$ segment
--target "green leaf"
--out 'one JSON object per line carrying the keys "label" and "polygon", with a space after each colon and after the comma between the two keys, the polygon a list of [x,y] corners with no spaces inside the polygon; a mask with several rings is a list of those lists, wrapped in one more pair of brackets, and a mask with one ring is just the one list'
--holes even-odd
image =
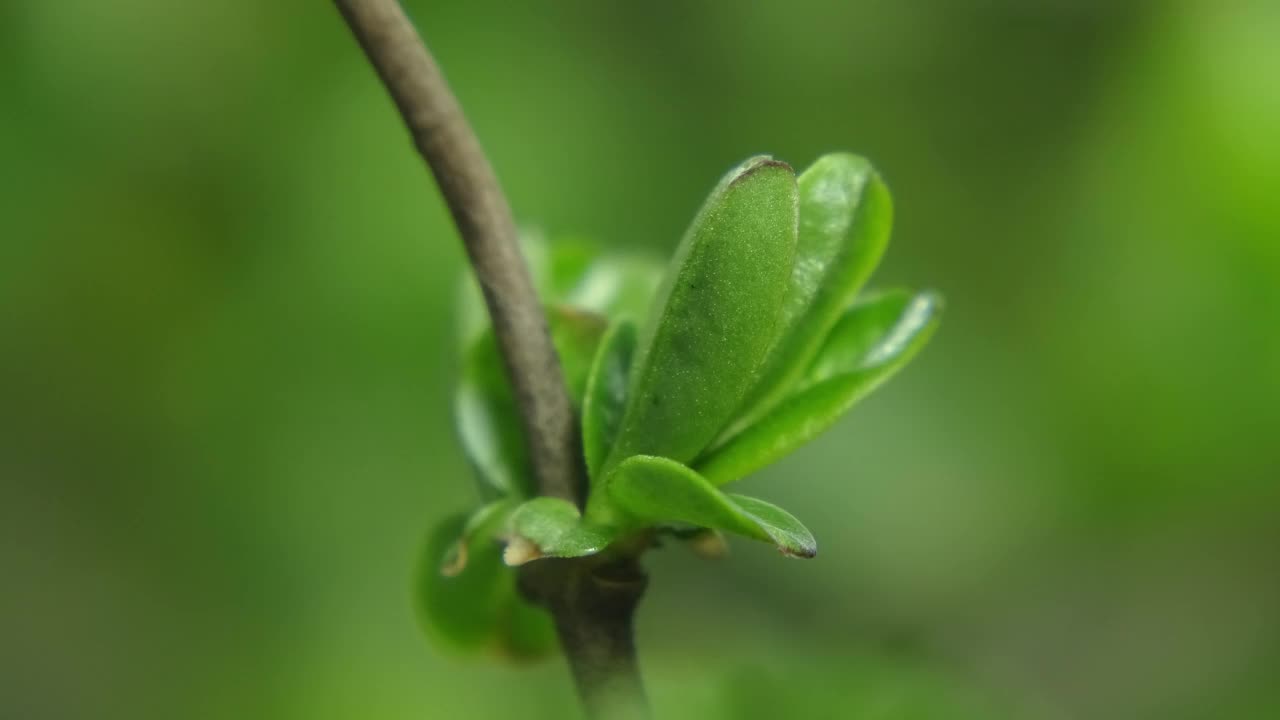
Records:
{"label": "green leaf", "polygon": [[777,547],[785,554],[797,557],[808,558],[814,557],[817,552],[816,541],[810,531],[796,518],[788,512],[777,506],[762,500],[738,494],[726,494],[744,513],[753,519],[766,532]]}
{"label": "green leaf", "polygon": [[[526,229],[521,231],[520,244],[538,294],[545,305],[566,305],[616,319],[625,317],[639,321],[643,319],[662,279],[664,264],[648,254],[604,252],[598,244],[577,238],[558,238],[550,242],[539,232]],[[458,326],[459,348],[468,349],[490,324],[482,294],[473,274],[466,271],[459,286],[458,303]]]}
{"label": "green leaf", "polygon": [[[495,640],[494,648],[501,656],[516,660],[528,660],[540,658],[554,652],[558,647],[558,640],[553,620],[546,611],[525,601],[512,581],[511,601],[504,606]],[[503,571],[514,578],[514,571],[504,566]]]}
{"label": "green leaf", "polygon": [[757,499],[723,493],[697,472],[669,458],[649,456],[633,456],[620,463],[611,473],[605,483],[610,500],[621,511],[639,520],[650,523],[682,522],[731,532],[775,544],[785,555],[809,558],[817,553],[816,543],[807,529],[791,515],[773,505]]}
{"label": "green leaf", "polygon": [[689,462],[722,430],[741,401],[774,337],[774,325],[789,279],[797,232],[797,191],[791,167],[765,156],[749,160],[723,178],[697,215],[676,252],[653,306],[653,312],[639,339],[624,418],[606,468],[636,454],[660,455]]}
{"label": "green leaf", "polygon": [[913,293],[907,290],[895,289],[868,295],[849,307],[826,339],[821,351],[806,371],[802,384],[806,386],[846,373],[866,368],[882,366],[900,356],[906,344],[917,340],[920,332],[928,325],[939,321],[942,304],[940,296],[933,292]]}
{"label": "green leaf", "polygon": [[415,598],[420,623],[427,635],[437,643],[458,651],[487,650],[512,659],[529,659],[544,655],[556,648],[555,629],[547,612],[527,603],[517,592],[514,573],[502,563],[500,546],[494,535],[506,525],[507,514],[515,507],[512,501],[501,501],[483,507],[468,517],[460,514],[446,518],[428,537],[417,574]]}
{"label": "green leaf", "polygon": [[648,255],[629,254],[625,255],[607,254],[596,258],[586,269],[560,301],[571,306],[598,313],[613,319],[643,320],[662,279],[664,265]]}
{"label": "green leaf", "polygon": [[418,614],[423,628],[434,641],[461,650],[479,649],[489,644],[493,637],[509,595],[509,579],[500,561],[500,548],[493,542],[471,543],[465,567],[447,576],[445,570],[456,562],[457,544],[465,529],[467,518],[463,513],[447,517],[428,536],[417,574],[416,593]]}
{"label": "green leaf", "polygon": [[612,528],[584,523],[576,506],[560,498],[538,497],[519,506],[511,517],[507,548],[504,557],[506,564],[516,566],[544,557],[578,557],[598,553],[617,537]]}
{"label": "green leaf", "polygon": [[793,394],[757,422],[719,446],[695,465],[713,484],[720,485],[738,479],[780,458],[824,431],[856,403],[894,375],[927,343],[939,324],[942,307],[941,297],[931,291],[912,296],[902,293],[890,293],[852,307],[834,328],[803,381]]}
{"label": "green leaf", "polygon": [[506,497],[484,505],[469,516],[453,545],[446,553],[439,570],[445,576],[452,577],[462,573],[469,561],[470,549],[478,540],[491,541],[501,529],[505,527],[512,512],[516,506],[516,498]]}
{"label": "green leaf", "polygon": [[463,450],[480,477],[482,495],[487,498],[506,496],[528,497],[533,493],[534,481],[515,401],[507,381],[492,333],[484,333],[464,358],[464,364],[455,396],[455,422]]}
{"label": "green leaf", "polygon": [[[455,420],[463,449],[480,477],[483,495],[488,498],[512,495],[529,498],[533,494],[535,482],[520,422],[519,411],[507,379],[492,332],[484,332],[466,355],[455,399]],[[562,370],[576,408],[584,394],[590,365],[605,327],[603,318],[593,314],[562,307],[553,307],[547,311],[553,340],[560,357]]]}
{"label": "green leaf", "polygon": [[613,325],[601,340],[589,374],[582,412],[582,434],[585,458],[589,475],[593,482],[598,478],[600,469],[614,442],[625,409],[628,375],[635,347],[636,335],[634,324],[624,320]]}
{"label": "green leaf", "polygon": [[[544,304],[549,305],[560,303],[568,296],[586,270],[601,253],[597,245],[580,240],[564,239],[549,243],[540,231],[523,228],[520,233],[520,248],[529,268],[536,291]],[[484,299],[473,273],[468,270],[463,274],[458,290],[458,347],[464,352],[471,347],[490,324]]]}
{"label": "green leaf", "polygon": [[522,249],[530,267],[536,289],[544,304],[558,304],[564,302],[585,272],[602,255],[599,244],[579,238],[564,238],[548,239],[540,232],[525,230],[522,234]]}
{"label": "green leaf", "polygon": [[869,161],[853,154],[839,153],[822,156],[798,178],[800,211],[797,247],[789,285],[781,307],[776,338],[757,381],[748,394],[738,414],[737,429],[747,426],[788,394],[821,347],[825,338],[879,263],[889,240],[892,218],[891,196]]}
{"label": "green leaf", "polygon": [[593,361],[607,326],[605,318],[597,314],[565,306],[557,306],[548,311],[553,343],[558,354],[562,372],[575,411],[580,411]]}

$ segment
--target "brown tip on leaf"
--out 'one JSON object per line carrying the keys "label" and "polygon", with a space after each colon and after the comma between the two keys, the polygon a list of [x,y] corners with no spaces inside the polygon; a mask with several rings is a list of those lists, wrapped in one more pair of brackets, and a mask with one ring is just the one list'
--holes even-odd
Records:
{"label": "brown tip on leaf", "polygon": [[506,565],[516,567],[543,557],[541,549],[534,543],[519,535],[513,535],[508,541],[503,554],[503,560]]}
{"label": "brown tip on leaf", "polygon": [[718,531],[708,529],[697,533],[688,539],[688,545],[695,554],[705,559],[714,560],[722,559],[729,554],[729,546],[724,536]]}
{"label": "brown tip on leaf", "polygon": [[458,540],[453,544],[443,560],[440,569],[441,575],[445,577],[455,577],[461,573],[465,568],[468,560],[468,552],[466,542],[462,540]]}
{"label": "brown tip on leaf", "polygon": [[781,545],[777,546],[780,553],[788,557],[804,559],[811,559],[817,556],[817,550],[816,546],[797,551],[787,547]]}
{"label": "brown tip on leaf", "polygon": [[741,182],[764,168],[782,168],[794,175],[794,170],[788,163],[774,159],[769,156],[761,156],[754,159],[748,164],[730,181],[729,186],[731,187]]}

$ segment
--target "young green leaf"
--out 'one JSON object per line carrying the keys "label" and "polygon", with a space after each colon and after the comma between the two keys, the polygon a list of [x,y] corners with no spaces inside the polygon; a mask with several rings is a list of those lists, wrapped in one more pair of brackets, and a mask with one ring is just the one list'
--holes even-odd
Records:
{"label": "young green leaf", "polygon": [[[600,254],[600,248],[593,243],[574,239],[561,239],[551,243],[537,229],[521,229],[519,237],[522,254],[527,262],[536,291],[545,305],[560,304],[570,293],[589,266],[595,262]],[[466,272],[459,283],[457,299],[458,347],[465,353],[489,326],[490,322],[482,293],[473,273]]]}
{"label": "young green leaf", "polygon": [[788,394],[822,344],[826,336],[879,263],[888,242],[892,220],[891,195],[868,160],[845,152],[822,156],[798,178],[799,198],[799,230],[795,260],[779,317],[776,340],[765,361],[762,370],[739,411],[736,430],[749,424]]}
{"label": "young green leaf", "polygon": [[942,302],[937,294],[930,292],[916,294],[904,289],[895,289],[870,294],[848,308],[826,339],[820,352],[805,372],[801,385],[806,386],[852,371],[881,365],[901,354],[904,345],[917,338],[926,325],[939,321]]}
{"label": "young green leaf", "polygon": [[548,238],[540,231],[526,229],[521,232],[521,244],[524,255],[528,262],[538,294],[544,304],[560,304],[569,295],[587,270],[601,256],[601,249],[598,244],[581,238],[567,237]]}
{"label": "young green leaf", "polygon": [[445,572],[454,562],[458,539],[462,536],[467,520],[466,515],[458,514],[445,519],[428,536],[417,574],[416,595],[418,613],[423,629],[435,640],[459,650],[478,649],[488,644],[492,638],[505,602],[507,578],[500,561],[500,552],[496,542],[476,543],[466,552],[469,556],[464,568],[450,575]]}
{"label": "young green leaf", "polygon": [[462,447],[481,481],[482,495],[487,498],[508,496],[525,497],[533,495],[534,481],[519,420],[518,409],[506,378],[492,333],[485,333],[476,342],[465,358],[454,401],[455,422]]}
{"label": "young green leaf", "polygon": [[553,343],[559,357],[563,376],[575,411],[580,411],[593,361],[599,344],[607,327],[607,320],[599,315],[567,306],[556,306],[548,312]]}
{"label": "young green leaf", "polygon": [[515,508],[517,502],[514,497],[505,497],[487,504],[475,511],[467,518],[459,536],[447,552],[439,571],[448,578],[460,574],[465,568],[469,560],[471,546],[479,539],[483,541],[491,541],[500,529],[505,527],[511,513]]}
{"label": "young green leaf", "polygon": [[[624,317],[642,321],[662,278],[664,265],[649,254],[604,252],[598,244],[575,238],[558,238],[550,242],[537,231],[521,230],[521,248],[528,263],[535,287],[545,305],[566,305],[615,319]],[[482,295],[473,275],[467,272],[459,286],[457,305],[459,348],[469,349],[490,324]]]}
{"label": "young green leaf", "polygon": [[625,406],[628,376],[636,341],[634,323],[624,320],[613,325],[601,340],[592,364],[583,401],[582,420],[582,435],[585,458],[589,476],[593,482],[598,478],[600,469],[615,439]]}
{"label": "young green leaf", "polygon": [[[486,332],[479,337],[466,357],[455,399],[455,419],[462,446],[482,481],[482,491],[486,498],[505,496],[530,497],[533,493],[534,479],[514,397],[509,386],[492,331]],[[593,314],[562,307],[552,307],[548,311],[551,333],[561,361],[562,371],[575,405],[579,404],[585,391],[587,376],[595,351],[605,327],[603,318]]]}
{"label": "young green leaf", "polygon": [[625,514],[644,522],[682,522],[727,531],[775,544],[785,555],[809,558],[816,554],[816,543],[807,529],[791,515],[773,505],[757,499],[723,493],[695,471],[671,459],[651,456],[632,456],[621,463],[610,473],[605,483],[610,501]]}
{"label": "young green leaf", "polygon": [[504,560],[508,565],[516,566],[544,557],[577,557],[595,554],[603,549],[617,537],[611,528],[584,523],[577,508],[571,503],[562,499],[550,497],[538,497],[521,504],[512,515]]}
{"label": "young green leaf", "polygon": [[608,254],[596,258],[587,268],[561,300],[565,304],[604,315],[612,319],[626,318],[638,321],[643,319],[662,280],[663,265],[647,255],[630,254],[626,255]]}
{"label": "young green leaf", "polygon": [[743,495],[730,493],[726,495],[746,514],[750,517],[767,533],[774,544],[785,554],[796,557],[811,558],[817,554],[816,541],[810,531],[796,518],[788,512],[777,506],[759,499]]}
{"label": "young green leaf", "polygon": [[605,469],[635,454],[661,455],[681,461],[691,460],[721,431],[741,401],[773,339],[777,313],[789,279],[797,232],[797,192],[793,173],[788,165],[765,157],[752,158],[724,177],[700,210],[675,253],[637,347],[624,418]]}
{"label": "young green leaf", "polygon": [[[517,660],[533,660],[547,655],[558,649],[558,640],[553,620],[546,611],[525,601],[515,586],[513,579],[510,602],[504,605],[495,639],[495,649],[501,656]],[[510,568],[503,567],[504,571],[510,576],[514,575]]]}
{"label": "young green leaf", "polygon": [[[422,628],[435,641],[459,651],[490,650],[509,658],[526,659],[541,656],[555,648],[556,640],[550,617],[543,610],[529,605],[516,591],[514,575],[501,561],[501,551],[493,533],[504,524],[503,510],[510,510],[511,502],[501,502],[486,506],[469,517],[459,514],[445,519],[428,537],[415,582],[415,603]],[[466,562],[457,564],[460,546]]]}
{"label": "young green leaf", "polygon": [[713,450],[696,464],[697,469],[718,486],[740,478],[780,458],[825,430],[850,408],[901,369],[928,341],[939,323],[942,306],[941,297],[929,291],[911,297],[901,294],[887,294],[875,300],[853,306],[832,331],[805,380],[793,394],[757,422]]}

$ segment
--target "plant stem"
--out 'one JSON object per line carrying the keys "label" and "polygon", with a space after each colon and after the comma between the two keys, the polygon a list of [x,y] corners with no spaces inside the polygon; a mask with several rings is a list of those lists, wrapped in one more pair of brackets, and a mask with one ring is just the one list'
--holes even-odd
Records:
{"label": "plant stem", "polygon": [[[509,205],[480,146],[434,59],[396,0],[334,0],[337,7],[389,91],[420,152],[430,168],[449,207],[486,301],[506,371],[514,391],[540,494],[580,502],[584,476],[574,415],[543,311],[519,247]],[[622,555],[532,562],[520,569],[519,582],[524,595],[550,611],[588,716],[597,720],[630,720],[648,717],[633,641],[633,616],[647,583],[634,550]]]}
{"label": "plant stem", "polygon": [[434,59],[396,0],[335,0],[337,6],[391,95],[420,152],[430,168],[449,207],[486,300],[499,348],[517,401],[540,493],[576,502],[578,494],[575,423],[570,401],[540,302],[519,249],[515,225],[505,197],[477,139]]}
{"label": "plant stem", "polygon": [[546,559],[523,566],[520,577],[521,591],[530,599],[543,605],[551,612],[583,705],[589,718],[600,720],[642,720],[650,716],[636,658],[633,630],[634,613],[648,581],[634,554],[609,558]]}

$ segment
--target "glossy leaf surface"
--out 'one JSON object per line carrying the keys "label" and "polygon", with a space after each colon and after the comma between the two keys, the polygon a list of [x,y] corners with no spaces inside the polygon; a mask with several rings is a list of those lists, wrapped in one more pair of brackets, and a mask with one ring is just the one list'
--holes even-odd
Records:
{"label": "glossy leaf surface", "polygon": [[539,497],[519,505],[511,517],[507,549],[503,559],[509,565],[519,565],[544,557],[577,557],[594,554],[604,549],[616,536],[607,528],[593,526],[583,522],[579,512],[573,504],[559,498]]}
{"label": "glossy leaf surface", "polygon": [[757,499],[723,493],[698,473],[672,459],[650,456],[633,456],[619,464],[606,479],[606,486],[611,502],[624,513],[647,523],[680,522],[723,530],[775,544],[783,554],[799,557],[813,557],[816,553],[816,543],[807,529],[791,515],[773,505]]}
{"label": "glossy leaf surface", "polygon": [[638,342],[625,415],[607,467],[635,454],[662,455],[680,461],[690,461],[722,430],[741,401],[773,339],[774,322],[789,280],[795,245],[798,204],[794,175],[788,165],[766,158],[753,158],[726,175],[700,210],[676,252]]}
{"label": "glossy leaf surface", "polygon": [[794,393],[760,420],[729,440],[698,463],[697,467],[713,484],[720,485],[738,479],[780,458],[824,431],[850,408],[901,369],[928,341],[939,323],[942,306],[941,298],[934,293],[925,292],[914,296],[894,292],[851,308],[832,331],[805,379]]}
{"label": "glossy leaf surface", "polygon": [[635,347],[636,333],[634,323],[623,321],[611,326],[600,343],[588,378],[582,412],[582,434],[584,453],[589,475],[593,482],[598,478],[600,469],[615,440],[625,407],[629,371]]}
{"label": "glossy leaf surface", "polygon": [[738,414],[744,426],[789,393],[821,346],[826,336],[876,268],[888,243],[892,221],[892,204],[888,190],[866,158],[844,153],[824,155],[799,176],[799,230],[794,264],[778,320],[776,340],[757,380]]}

